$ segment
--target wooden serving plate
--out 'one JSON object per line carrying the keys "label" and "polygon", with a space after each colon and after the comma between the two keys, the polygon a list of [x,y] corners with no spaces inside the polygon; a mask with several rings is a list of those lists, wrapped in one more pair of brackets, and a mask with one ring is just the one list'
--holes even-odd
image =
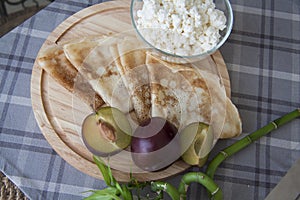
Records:
{"label": "wooden serving plate", "polygon": [[[92,159],[92,155],[83,144],[80,135],[82,119],[86,116],[91,113],[91,109],[79,99],[56,82],[42,69],[35,63],[32,71],[31,90],[32,105],[35,116],[40,128],[46,139],[56,152],[71,165],[82,172],[94,177],[104,179]],[[67,19],[56,28],[49,36],[41,48],[41,51],[54,44],[62,44],[68,41],[84,37],[91,36],[109,35],[133,29],[130,17],[130,1],[111,1],[89,7],[75,14]],[[143,181],[163,179],[179,173],[191,167],[182,161],[178,160],[169,167],[157,172],[134,173],[133,176],[139,180]],[[226,88],[227,97],[230,95],[230,83],[225,63],[219,51],[211,56],[217,67],[220,75]],[[110,162],[115,178],[119,181],[127,182],[130,178],[128,172],[120,170],[115,170],[123,167],[128,169],[126,158],[121,157],[117,160]]]}

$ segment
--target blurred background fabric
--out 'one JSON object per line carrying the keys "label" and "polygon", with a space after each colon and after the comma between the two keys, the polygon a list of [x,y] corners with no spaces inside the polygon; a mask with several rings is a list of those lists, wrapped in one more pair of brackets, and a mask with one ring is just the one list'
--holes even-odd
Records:
{"label": "blurred background fabric", "polygon": [[24,22],[24,21],[32,16],[50,3],[54,1],[55,0],[0,0],[0,37],[1,37],[14,28]]}
{"label": "blurred background fabric", "polygon": [[[0,38],[14,28],[22,23],[42,9],[50,3],[55,0],[0,0]],[[6,200],[10,199],[19,200],[28,200],[28,198],[24,195],[22,191],[20,191],[16,185],[7,178],[4,174],[0,172],[0,200]]]}

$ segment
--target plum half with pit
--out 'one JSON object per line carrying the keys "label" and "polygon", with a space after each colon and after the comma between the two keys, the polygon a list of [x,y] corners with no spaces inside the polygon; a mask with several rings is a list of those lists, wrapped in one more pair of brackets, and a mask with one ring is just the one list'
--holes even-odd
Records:
{"label": "plum half with pit", "polygon": [[130,145],[132,132],[131,127],[128,120],[125,115],[121,111],[116,108],[110,107],[102,107],[96,112],[86,117],[82,125],[82,138],[85,145],[88,149],[91,152],[95,155],[105,157],[116,154],[125,148]]}
{"label": "plum half with pit", "polygon": [[131,147],[132,158],[134,162],[137,166],[143,170],[148,171],[156,171],[166,167],[172,163],[180,157],[179,143],[179,139],[177,136],[177,128],[173,124],[166,120],[162,118],[158,117],[152,117],[141,124],[135,130],[132,138]]}

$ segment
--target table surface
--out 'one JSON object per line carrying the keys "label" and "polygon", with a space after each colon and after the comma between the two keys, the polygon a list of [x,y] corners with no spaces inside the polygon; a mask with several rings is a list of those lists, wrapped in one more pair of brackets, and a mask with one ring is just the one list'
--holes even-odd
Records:
{"label": "table surface", "polygon": [[[86,194],[80,193],[90,189],[99,189],[105,187],[105,183],[78,171],[63,160],[51,147],[45,139],[36,122],[32,109],[30,95],[30,83],[33,64],[40,48],[49,34],[63,21],[73,14],[87,7],[103,1],[89,0],[57,0],[0,39],[0,169],[31,199],[82,199]],[[235,18],[233,30],[227,42],[220,48],[228,68],[232,87],[232,100],[237,106],[240,112],[243,124],[243,132],[242,137],[263,126],[269,122],[295,109],[300,107],[300,2],[296,0],[261,1],[261,0],[245,1],[231,0]],[[264,199],[277,184],[290,168],[300,157],[300,120],[296,119],[292,122],[266,136],[224,162],[217,171],[215,177],[216,181],[224,191],[224,199]],[[193,184],[189,190],[190,199],[207,199],[206,193],[200,185]],[[220,150],[231,144],[239,138],[225,140],[220,140],[211,153],[211,158]],[[167,180],[177,186],[182,174]],[[203,171],[204,169],[192,168],[188,171]]]}

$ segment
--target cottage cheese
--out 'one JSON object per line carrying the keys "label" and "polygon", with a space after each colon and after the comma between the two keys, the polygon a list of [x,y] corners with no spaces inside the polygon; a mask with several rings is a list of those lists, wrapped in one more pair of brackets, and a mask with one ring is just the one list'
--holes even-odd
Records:
{"label": "cottage cheese", "polygon": [[218,42],[220,38],[220,31],[226,27],[226,18],[223,12],[215,8],[215,5],[212,0],[145,0],[142,9],[137,11],[137,27],[145,39],[151,44],[157,48],[169,53],[181,56],[188,56],[200,54],[212,49]]}

